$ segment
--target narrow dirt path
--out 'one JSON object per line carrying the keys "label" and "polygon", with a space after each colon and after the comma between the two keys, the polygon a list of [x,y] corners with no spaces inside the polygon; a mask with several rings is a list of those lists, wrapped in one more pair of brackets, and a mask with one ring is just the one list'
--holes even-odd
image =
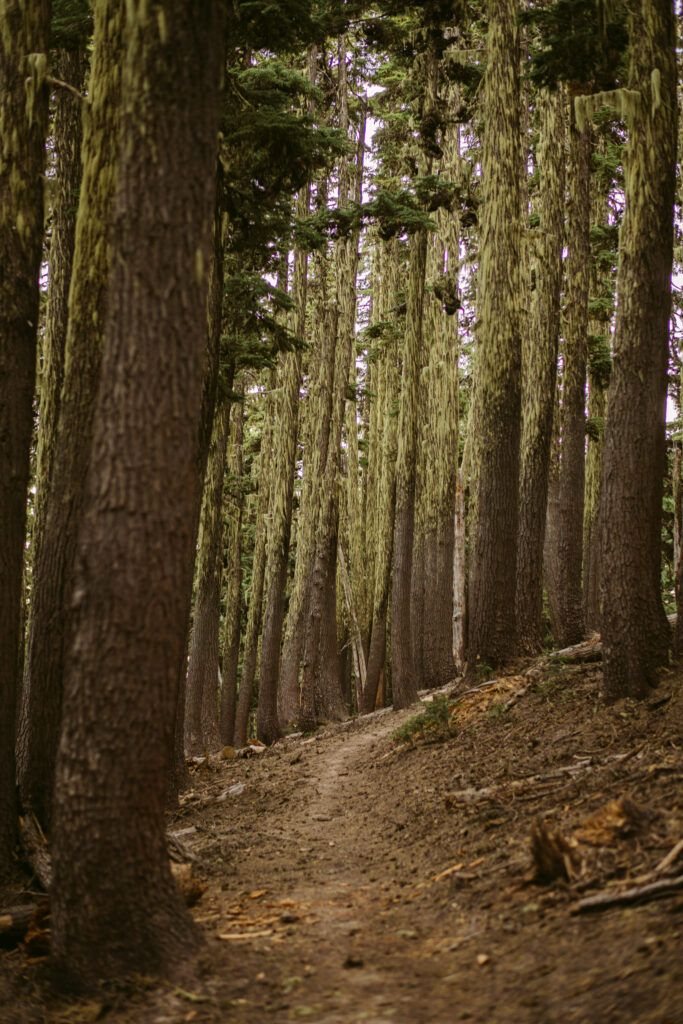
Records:
{"label": "narrow dirt path", "polygon": [[[681,1024],[680,955],[683,944],[683,891],[600,913],[576,913],[584,895],[620,892],[658,874],[660,863],[674,855],[673,874],[683,866],[683,672],[667,674],[650,702],[622,702],[606,708],[599,700],[600,666],[558,665],[529,677],[510,676],[462,703],[438,742],[396,747],[390,736],[415,711],[382,713],[338,726],[312,737],[286,740],[264,752],[194,767],[191,788],[170,824],[194,858],[194,873],[206,888],[192,911],[207,939],[200,957],[170,985],[147,978],[96,999],[74,1004],[51,1004],[15,950],[0,975],[0,1019],[3,1024],[283,1024],[307,1019],[318,1024],[450,1024],[454,1021],[507,1024]],[[577,856],[569,879],[559,874],[543,886],[530,881],[530,831],[539,819],[572,843]],[[617,813],[623,801],[636,811],[624,822]]]}

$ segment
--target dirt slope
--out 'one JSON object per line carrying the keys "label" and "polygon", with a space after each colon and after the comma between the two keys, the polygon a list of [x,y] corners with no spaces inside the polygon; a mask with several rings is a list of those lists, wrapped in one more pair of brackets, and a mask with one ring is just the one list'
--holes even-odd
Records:
{"label": "dirt slope", "polygon": [[[317,1022],[543,1022],[683,1022],[683,887],[655,899],[577,914],[579,899],[683,875],[683,853],[657,872],[656,867],[683,836],[683,701],[680,675],[667,674],[649,704],[622,703],[606,710],[598,703],[599,668],[558,665],[515,676],[453,704],[447,726],[435,743],[396,744],[391,735],[414,713],[381,713],[306,739],[290,739],[259,755],[212,763],[195,769],[192,790],[169,826],[197,859],[193,870],[208,888],[194,909],[208,940],[191,977],[162,987],[142,978],[132,991],[113,991],[83,1004],[48,1000],[19,951],[6,956],[0,979],[0,1019],[8,1024],[102,1020],[117,1024],[137,1022],[250,1022],[311,1020]],[[542,885],[530,882],[529,834],[538,818],[565,838],[556,867],[562,876]],[[437,722],[446,716],[437,703],[431,717]]]}

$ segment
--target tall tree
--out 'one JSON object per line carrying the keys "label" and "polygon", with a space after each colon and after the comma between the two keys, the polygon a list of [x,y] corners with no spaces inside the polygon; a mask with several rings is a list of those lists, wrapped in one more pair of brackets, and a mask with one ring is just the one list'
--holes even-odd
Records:
{"label": "tall tree", "polygon": [[628,0],[630,38],[628,92],[624,95],[629,132],[625,163],[625,209],[621,228],[614,358],[608,394],[608,414],[605,432],[600,513],[603,533],[602,622],[605,697],[610,701],[624,696],[644,697],[657,680],[657,668],[666,661],[671,636],[663,609],[660,588],[662,482],[665,465],[665,407],[673,241],[673,211],[676,157],[677,95],[674,13],[672,0]]}
{"label": "tall tree", "polygon": [[3,609],[0,624],[0,876],[9,873],[17,826],[14,746],[16,709],[21,661],[21,603],[26,510],[39,300],[38,282],[43,230],[43,173],[48,94],[45,84],[50,10],[49,0],[7,0],[0,7],[0,520],[3,529],[0,541],[0,599]]}
{"label": "tall tree", "polygon": [[78,211],[69,308],[64,375],[44,520],[34,567],[28,643],[18,742],[19,770],[22,800],[35,811],[44,828],[49,831],[56,755],[61,715],[64,657],[70,641],[71,601],[77,535],[82,511],[85,476],[89,460],[94,406],[98,387],[104,331],[109,265],[108,240],[118,161],[120,112],[120,69],[124,12],[117,0],[98,4],[95,12],[94,47],[90,71],[88,116],[85,120],[82,151],[83,175]]}
{"label": "tall tree", "polygon": [[170,873],[165,846],[166,769],[171,745],[178,678],[185,651],[193,517],[198,489],[197,452],[216,163],[220,83],[223,62],[223,3],[192,0],[163,0],[152,15],[145,2],[126,5],[126,46],[122,80],[122,115],[126,144],[121,153],[112,236],[112,252],[101,385],[94,418],[93,455],[88,474],[74,590],[74,640],[65,671],[63,727],[57,762],[53,834],[54,884],[52,894],[53,960],[64,980],[80,986],[142,970],[165,972],[195,949],[199,939]]}
{"label": "tall tree", "polygon": [[244,488],[243,475],[244,394],[245,384],[244,378],[240,383],[241,401],[232,404],[229,442],[226,467],[228,475],[224,495],[225,538],[221,555],[227,562],[225,593],[225,603],[226,607],[221,668],[220,734],[222,742],[232,746],[235,726],[237,688],[242,616],[242,526],[244,507]]}
{"label": "tall tree", "polygon": [[490,0],[487,42],[488,56],[485,84],[482,178],[484,197],[481,226],[478,290],[478,328],[473,402],[470,565],[469,586],[468,672],[474,671],[478,659],[495,667],[512,652],[515,638],[515,578],[517,541],[521,355],[520,320],[520,250],[521,228],[520,183],[520,112],[518,31],[515,22],[518,6],[515,0]]}
{"label": "tall tree", "polygon": [[585,405],[590,261],[590,238],[591,131],[589,125],[577,126],[572,110],[570,115],[567,177],[568,193],[567,217],[566,304],[562,352],[563,360],[559,473],[556,497],[551,509],[556,519],[554,530],[555,587],[549,595],[552,627],[556,640],[561,647],[580,641],[584,633],[582,590],[583,517],[585,468]]}
{"label": "tall tree", "polygon": [[197,564],[197,583],[186,689],[185,730],[185,751],[192,755],[216,752],[221,746],[218,715],[218,700],[220,601],[223,566],[223,495],[229,433],[230,403],[226,395],[221,395],[214,419],[212,439],[207,466],[199,532]]}
{"label": "tall tree", "polygon": [[531,315],[522,343],[522,433],[520,455],[519,529],[516,593],[517,632],[520,649],[528,653],[536,653],[541,649],[542,636],[541,629],[544,543],[560,317],[560,298],[564,228],[564,101],[561,88],[552,94],[547,88],[541,90],[538,102],[540,121],[537,161],[539,181],[537,245],[533,267],[535,278]]}

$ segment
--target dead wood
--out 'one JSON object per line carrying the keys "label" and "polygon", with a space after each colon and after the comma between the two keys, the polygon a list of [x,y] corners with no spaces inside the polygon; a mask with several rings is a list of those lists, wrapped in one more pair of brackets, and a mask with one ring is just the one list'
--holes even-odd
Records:
{"label": "dead wood", "polygon": [[551,660],[561,660],[565,662],[590,662],[602,660],[602,645],[599,637],[596,633],[596,636],[580,643],[555,651],[549,653],[547,657]]}
{"label": "dead wood", "polygon": [[37,907],[36,902],[10,907],[0,910],[0,948],[12,948],[22,941],[28,929],[33,914]]}
{"label": "dead wood", "polygon": [[532,862],[532,868],[527,881],[544,885],[559,879],[571,880],[577,873],[577,855],[575,849],[559,830],[552,832],[543,820],[539,818],[534,823],[531,830],[530,843]]}
{"label": "dead wood", "polygon": [[47,892],[50,888],[52,880],[52,867],[50,854],[46,838],[34,814],[30,812],[19,819],[19,826],[20,836],[26,859],[39,883]]}
{"label": "dead wood", "polygon": [[663,879],[650,883],[619,892],[599,894],[582,899],[571,909],[573,914],[595,911],[601,911],[616,906],[657,899],[668,895],[673,892],[683,889],[683,874],[673,878]]}

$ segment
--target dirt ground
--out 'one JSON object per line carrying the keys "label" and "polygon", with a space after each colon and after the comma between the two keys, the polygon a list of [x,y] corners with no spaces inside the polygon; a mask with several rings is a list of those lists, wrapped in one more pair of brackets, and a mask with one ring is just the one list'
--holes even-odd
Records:
{"label": "dirt ground", "polygon": [[[160,985],[146,978],[88,1001],[60,1002],[46,996],[22,949],[0,954],[0,1021],[9,1024],[106,1021],[110,1024],[197,1022],[286,1022],[307,1019],[320,1024],[444,1022],[683,1023],[683,884],[591,912],[581,901],[676,878],[683,883],[683,815],[683,672],[666,672],[650,701],[603,707],[599,700],[600,666],[545,662],[456,700],[457,691],[425,705],[420,727],[405,724],[423,709],[375,714],[307,737],[289,738],[265,752],[193,766],[192,787],[168,827],[193,858],[193,873],[206,888],[193,911],[207,938],[190,983]],[[531,831],[536,834],[537,858],[531,856]]]}

